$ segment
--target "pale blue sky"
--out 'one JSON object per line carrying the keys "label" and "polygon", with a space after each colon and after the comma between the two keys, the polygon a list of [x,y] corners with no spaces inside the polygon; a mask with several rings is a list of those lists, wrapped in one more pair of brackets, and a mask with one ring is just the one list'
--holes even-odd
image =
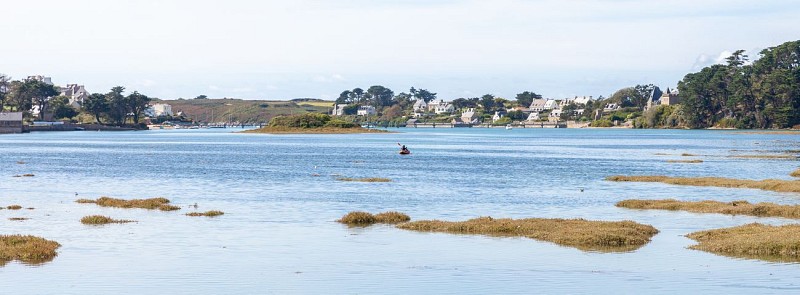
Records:
{"label": "pale blue sky", "polygon": [[81,83],[91,92],[106,92],[115,84],[165,99],[202,95],[251,99],[289,99],[299,97],[335,98],[342,90],[381,84],[401,93],[412,86],[437,92],[444,99],[492,94],[509,98],[527,89],[554,98],[582,95],[607,96],[621,87],[650,83],[671,88],[687,73],[713,63],[735,49],[747,49],[754,58],[762,48],[800,39],[800,5],[794,1],[685,0],[667,1],[599,0],[558,1],[554,0],[436,1],[410,0],[369,1],[365,0],[221,1],[196,0],[124,1],[88,0],[58,1],[44,0],[3,3],[3,40],[0,44],[0,72],[18,78],[36,74],[51,76],[56,84]]}

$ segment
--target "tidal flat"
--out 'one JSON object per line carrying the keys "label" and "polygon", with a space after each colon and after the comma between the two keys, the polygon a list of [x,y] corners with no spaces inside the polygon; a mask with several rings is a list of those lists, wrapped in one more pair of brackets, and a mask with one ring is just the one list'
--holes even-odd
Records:
{"label": "tidal flat", "polygon": [[[592,293],[602,289],[622,293],[706,293],[751,294],[793,289],[800,272],[794,262],[752,259],[689,249],[695,242],[686,236],[692,233],[757,223],[774,226],[796,223],[792,219],[744,215],[700,214],[682,211],[638,210],[616,207],[617,202],[630,199],[733,202],[741,200],[790,206],[800,204],[797,193],[709,186],[668,185],[658,182],[606,182],[609,175],[666,175],[690,178],[711,176],[730,179],[794,181],[789,174],[798,167],[794,161],[727,158],[733,148],[745,155],[798,149],[800,144],[794,136],[775,134],[734,134],[727,131],[598,129],[392,128],[396,133],[356,134],[293,134],[269,136],[236,133],[225,129],[118,132],[57,132],[0,136],[0,162],[8,167],[0,187],[0,204],[37,208],[33,210],[0,210],[0,234],[40,237],[61,244],[54,259],[33,265],[14,259],[0,268],[0,289],[19,294],[105,293],[240,294],[281,293],[397,293],[528,294],[543,290],[553,293]],[[377,215],[392,210],[411,216],[410,222],[428,220],[463,221],[489,215],[498,220],[535,218],[613,222],[627,220],[656,228],[660,232],[636,249],[613,252],[594,251],[527,237],[439,233],[399,229],[389,224],[351,227],[335,222],[354,209]],[[100,195],[128,201],[165,195],[181,212],[75,203],[82,198],[96,203]],[[92,214],[139,223],[87,226],[77,221]],[[678,165],[655,153],[668,153],[681,161],[680,154],[703,155],[704,164]],[[334,177],[377,177],[392,179],[384,183],[337,182]],[[216,218],[187,217],[188,212],[225,211]],[[413,157],[397,155],[398,141],[414,152]],[[74,284],[91,276],[93,284]],[[36,177],[9,177],[30,173]],[[26,221],[10,221],[15,217],[26,217]]]}

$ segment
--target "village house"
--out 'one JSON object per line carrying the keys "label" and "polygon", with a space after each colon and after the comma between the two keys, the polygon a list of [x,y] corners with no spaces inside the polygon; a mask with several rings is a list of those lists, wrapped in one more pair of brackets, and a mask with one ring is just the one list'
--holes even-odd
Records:
{"label": "village house", "polygon": [[660,105],[671,105],[680,104],[681,100],[679,93],[677,89],[670,91],[668,88],[667,91],[662,94],[659,100],[660,101]]}
{"label": "village house", "polygon": [[436,114],[447,114],[451,113],[456,110],[455,109],[453,105],[447,102],[443,102],[436,106],[436,107],[434,111]]}
{"label": "village house", "polygon": [[0,134],[7,133],[22,133],[23,129],[23,112],[0,112]]}
{"label": "village house", "polygon": [[466,111],[462,112],[461,118],[462,122],[469,124],[475,124],[479,123],[479,120],[480,116],[476,113],[474,108],[468,108]]}
{"label": "village house", "polygon": [[361,116],[365,116],[376,115],[377,113],[376,108],[372,106],[360,106],[357,112],[357,115]]}
{"label": "village house", "polygon": [[347,105],[345,104],[334,104],[331,114],[333,116],[340,116],[344,115],[344,110]]}
{"label": "village house", "polygon": [[145,116],[151,117],[172,116],[174,115],[170,104],[155,103],[151,105],[144,111]]}
{"label": "village house", "polygon": [[89,96],[89,92],[85,89],[84,85],[72,84],[67,84],[67,87],[59,87],[61,96],[65,96],[69,97],[69,104],[76,108],[80,108],[85,100]]}
{"label": "village house", "polygon": [[499,120],[505,116],[507,114],[503,111],[495,111],[495,112],[492,118],[493,122],[495,122]]}
{"label": "village house", "polygon": [[531,112],[541,112],[543,111],[556,109],[560,107],[559,105],[560,101],[551,99],[534,99],[529,109],[530,109]]}
{"label": "village house", "polygon": [[531,122],[540,120],[540,113],[538,112],[531,112],[528,116],[526,120]]}
{"label": "village house", "polygon": [[419,100],[416,100],[413,106],[413,110],[416,114],[418,112],[423,113],[428,108],[428,104],[422,99],[417,99]]}

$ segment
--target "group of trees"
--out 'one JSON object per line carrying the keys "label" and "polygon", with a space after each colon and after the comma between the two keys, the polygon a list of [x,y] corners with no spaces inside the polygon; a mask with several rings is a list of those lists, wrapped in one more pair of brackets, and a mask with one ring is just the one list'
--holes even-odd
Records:
{"label": "group of trees", "polygon": [[101,118],[105,117],[109,119],[110,123],[120,126],[125,125],[129,118],[134,125],[139,124],[140,118],[149,105],[151,98],[136,91],[124,96],[125,87],[119,86],[113,87],[107,94],[94,93],[84,100],[82,108],[85,112],[93,116],[98,124],[103,124]]}
{"label": "group of trees", "polygon": [[758,59],[751,63],[743,50],[736,51],[727,59],[727,63],[704,68],[699,72],[686,75],[678,85],[683,100],[681,109],[685,126],[692,128],[705,128],[714,126],[744,128],[788,128],[800,123],[800,41],[793,41],[762,50]]}
{"label": "group of trees", "polygon": [[124,96],[125,88],[121,86],[113,87],[107,94],[94,93],[86,97],[78,110],[70,104],[70,97],[58,95],[62,92],[55,86],[36,79],[14,80],[7,76],[0,74],[0,110],[17,111],[28,113],[35,107],[39,110],[38,119],[45,120],[45,114],[52,114],[54,119],[70,119],[77,116],[82,112],[93,116],[96,122],[102,124],[105,117],[109,123],[121,126],[129,122],[137,125],[142,114],[149,106],[151,98],[136,91]]}
{"label": "group of trees", "polygon": [[[344,109],[344,113],[348,115],[354,115],[360,106],[373,106],[378,110],[381,121],[390,121],[409,113],[415,101],[420,100],[429,103],[437,98],[437,93],[428,90],[411,87],[409,91],[396,94],[389,88],[379,85],[374,85],[365,90],[358,88],[343,91],[336,100],[336,104],[347,105]],[[534,99],[543,97],[529,90],[516,95],[516,101],[510,101],[490,94],[486,94],[480,97],[460,98],[455,99],[450,102],[457,111],[472,108],[479,109],[488,114],[501,110],[505,110],[517,106],[529,106]],[[523,112],[509,112],[515,120],[525,119]]]}
{"label": "group of trees", "polygon": [[48,105],[51,98],[59,94],[61,92],[54,86],[35,79],[28,79],[21,81],[11,80],[9,76],[0,75],[0,110],[7,109],[11,111],[28,111],[37,105],[39,112],[39,119],[43,119],[45,113],[41,110],[48,110]]}

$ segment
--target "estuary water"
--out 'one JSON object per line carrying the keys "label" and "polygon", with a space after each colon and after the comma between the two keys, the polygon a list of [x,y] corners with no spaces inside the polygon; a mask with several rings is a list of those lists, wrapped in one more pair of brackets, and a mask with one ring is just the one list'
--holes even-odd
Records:
{"label": "estuary water", "polygon": [[[788,178],[798,161],[734,158],[730,155],[773,154],[800,150],[800,135],[752,134],[730,131],[595,129],[400,129],[388,134],[340,135],[274,135],[234,133],[238,129],[168,130],[128,132],[50,132],[0,136],[0,206],[18,204],[35,210],[0,210],[0,234],[33,234],[61,243],[55,260],[35,266],[13,261],[0,268],[0,294],[465,294],[608,293],[619,294],[664,293],[743,294],[800,293],[800,264],[729,258],[686,248],[695,243],[683,235],[696,231],[755,223],[782,224],[796,222],[784,219],[615,208],[615,202],[629,198],[769,202],[798,205],[800,195],[753,190],[675,186],[655,183],[616,183],[602,180],[610,175],[716,176],[747,179]],[[661,231],[650,243],[635,251],[623,253],[596,253],[529,239],[409,232],[385,225],[351,229],[334,221],[355,209],[376,213],[391,210],[407,213],[414,219],[464,220],[480,216],[507,217],[581,218],[595,220],[630,220],[655,226]],[[184,209],[172,212],[111,208],[73,202],[78,198],[94,199],[104,195],[123,199],[165,197]],[[139,222],[90,227],[79,222],[80,217],[96,214]],[[388,183],[340,182],[336,177],[384,177],[394,180]],[[184,216],[188,211],[224,210],[225,215],[214,218]],[[414,154],[399,156],[397,142],[407,145]],[[703,159],[698,165],[666,162],[686,159]],[[28,217],[27,221],[9,221],[9,217]],[[29,172],[35,177],[11,177]]]}

